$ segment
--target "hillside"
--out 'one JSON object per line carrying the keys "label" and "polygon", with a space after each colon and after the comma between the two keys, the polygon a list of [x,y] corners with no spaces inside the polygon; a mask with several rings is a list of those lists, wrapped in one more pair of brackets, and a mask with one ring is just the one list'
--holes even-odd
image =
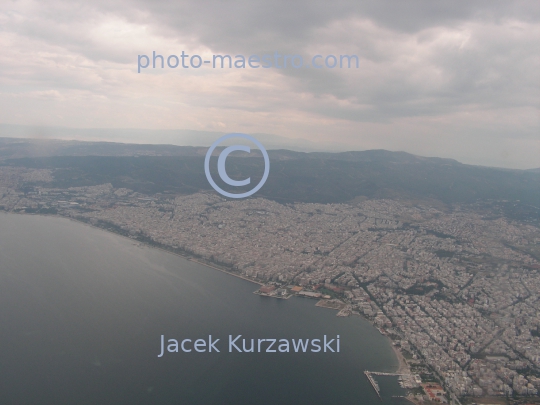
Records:
{"label": "hillside", "polygon": [[[450,159],[420,157],[402,152],[392,152],[380,150],[337,153],[306,153],[283,150],[269,151],[271,166],[270,174],[267,183],[256,195],[282,202],[347,202],[361,195],[370,198],[428,198],[448,202],[473,202],[479,199],[516,200],[536,206],[540,206],[540,173],[531,171],[500,169],[462,164]],[[5,159],[1,165],[52,169],[55,181],[48,186],[69,187],[110,183],[117,187],[123,187],[150,194],[161,192],[189,194],[202,190],[211,190],[203,171],[204,154],[198,148],[178,147],[179,156],[60,156]],[[231,177],[240,179],[250,177],[253,185],[258,182],[263,172],[262,159],[255,157],[231,156],[227,160],[227,171]],[[228,188],[214,172],[214,179],[224,190]],[[243,190],[229,188],[233,193]]]}

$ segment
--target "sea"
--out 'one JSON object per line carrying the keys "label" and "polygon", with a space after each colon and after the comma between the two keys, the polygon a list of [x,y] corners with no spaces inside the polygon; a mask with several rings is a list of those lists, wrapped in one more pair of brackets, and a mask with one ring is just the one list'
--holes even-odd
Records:
{"label": "sea", "polygon": [[[295,297],[285,300],[254,295],[258,285],[184,258],[72,220],[57,217],[0,213],[0,404],[58,405],[213,404],[249,405],[264,404],[406,404],[405,400],[394,397],[405,394],[396,382],[381,381],[382,399],[378,397],[364,374],[364,370],[393,372],[398,368],[398,363],[389,340],[362,317],[336,317],[336,310],[315,307],[316,300]],[[228,353],[228,335],[252,339],[313,339],[340,336],[340,353]],[[168,340],[220,338],[220,353],[167,352],[160,358],[162,335]]]}

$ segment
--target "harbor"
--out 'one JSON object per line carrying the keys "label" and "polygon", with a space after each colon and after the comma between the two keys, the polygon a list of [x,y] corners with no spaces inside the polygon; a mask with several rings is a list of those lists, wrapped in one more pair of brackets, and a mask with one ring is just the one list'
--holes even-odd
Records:
{"label": "harbor", "polygon": [[391,376],[398,377],[400,387],[406,389],[410,389],[418,387],[420,382],[420,377],[412,374],[404,373],[394,373],[382,372],[370,371],[366,370],[364,373],[381,401],[382,401],[381,391],[380,387],[378,383],[373,376]]}

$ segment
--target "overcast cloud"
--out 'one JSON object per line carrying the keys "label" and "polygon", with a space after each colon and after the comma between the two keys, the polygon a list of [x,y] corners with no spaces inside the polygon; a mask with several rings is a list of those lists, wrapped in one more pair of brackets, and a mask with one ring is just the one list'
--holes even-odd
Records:
{"label": "overcast cloud", "polygon": [[[22,0],[0,2],[0,123],[88,128],[184,129],[229,132],[267,133],[325,143],[332,142],[357,150],[380,148],[433,156],[450,157],[468,163],[519,168],[540,167],[540,5],[539,1],[366,1],[220,1],[105,0],[88,2],[55,0],[44,2]],[[309,58],[316,54],[357,54],[361,60],[359,69],[171,69],[137,72],[137,55],[155,51],[161,54],[239,54],[290,53]]]}

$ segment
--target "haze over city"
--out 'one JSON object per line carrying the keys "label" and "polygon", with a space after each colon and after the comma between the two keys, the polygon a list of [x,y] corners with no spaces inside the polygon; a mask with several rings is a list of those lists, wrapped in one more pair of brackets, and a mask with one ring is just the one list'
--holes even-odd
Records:
{"label": "haze over city", "polygon": [[41,404],[154,405],[158,404],[221,405],[351,404],[366,405],[540,405],[540,7],[539,1],[301,0],[173,0],[16,0],[0,2],[0,344],[0,405]]}

